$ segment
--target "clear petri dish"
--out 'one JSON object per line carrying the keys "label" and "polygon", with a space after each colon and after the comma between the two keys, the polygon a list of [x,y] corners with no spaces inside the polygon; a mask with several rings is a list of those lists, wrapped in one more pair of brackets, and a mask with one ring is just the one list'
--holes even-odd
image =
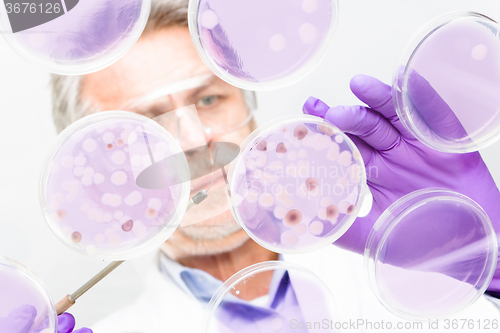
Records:
{"label": "clear petri dish", "polygon": [[417,33],[406,47],[396,67],[393,79],[393,97],[398,115],[405,126],[415,137],[428,146],[442,152],[463,153],[476,151],[495,142],[500,134],[500,40],[498,36],[500,32],[500,25],[491,18],[472,12],[450,14],[439,19]]}
{"label": "clear petri dish", "polygon": [[361,206],[366,189],[366,173],[361,155],[351,140],[335,126],[318,117],[305,115],[281,118],[268,123],[258,128],[242,143],[240,156],[231,163],[228,175],[228,197],[231,210],[235,219],[251,238],[264,247],[272,251],[282,253],[299,253],[315,250],[332,243],[345,233],[354,221]]}
{"label": "clear petri dish", "polygon": [[55,0],[26,2],[11,0],[5,0],[4,5],[0,6],[0,30],[9,45],[24,59],[41,68],[53,73],[65,75],[81,75],[97,71],[110,65],[123,56],[135,43],[142,33],[148,19],[151,6],[151,0],[81,0]]}
{"label": "clear petri dish", "polygon": [[26,332],[57,333],[57,316],[55,306],[45,288],[36,276],[26,267],[14,261],[0,256],[0,332]]}
{"label": "clear petri dish", "polygon": [[74,123],[60,134],[47,157],[42,173],[40,191],[41,206],[48,225],[59,239],[71,249],[104,260],[123,260],[138,256],[161,245],[176,229],[185,212],[189,198],[190,188],[188,165],[184,154],[171,135],[157,123],[145,117],[131,112],[117,111],[106,111],[87,116]]}
{"label": "clear petri dish", "polygon": [[[334,323],[340,322],[334,297],[326,284],[310,271],[300,266],[280,261],[269,261],[252,265],[240,271],[227,280],[216,292],[210,301],[205,315],[203,333],[256,333],[315,332],[337,332]],[[318,322],[324,323],[320,330],[304,330],[307,322],[311,323]]]}
{"label": "clear petri dish", "polygon": [[189,27],[192,39],[202,60],[218,76],[229,83],[240,88],[252,90],[270,90],[290,85],[301,79],[314,69],[324,56],[333,38],[338,16],[338,0],[277,0],[273,1],[259,0],[246,1],[216,0],[189,0]]}
{"label": "clear petri dish", "polygon": [[449,190],[429,188],[410,193],[392,204],[378,219],[368,238],[365,249],[365,265],[372,288],[381,303],[390,311],[403,318],[411,320],[426,320],[440,318],[452,315],[473,303],[483,294],[491,281],[496,267],[497,257],[497,239],[489,218],[479,205],[464,195]]}

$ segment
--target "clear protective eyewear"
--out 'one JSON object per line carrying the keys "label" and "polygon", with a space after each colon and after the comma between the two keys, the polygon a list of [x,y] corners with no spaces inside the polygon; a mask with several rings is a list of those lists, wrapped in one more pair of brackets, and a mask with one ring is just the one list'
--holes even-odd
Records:
{"label": "clear protective eyewear", "polygon": [[161,117],[168,112],[180,109],[187,106],[194,105],[196,109],[204,134],[211,137],[226,134],[239,129],[249,123],[252,118],[256,108],[256,100],[254,91],[245,91],[231,85],[211,73],[197,76],[160,87],[125,104],[121,109],[137,113],[152,119],[164,118],[175,118],[174,123],[162,124],[171,134],[180,139],[181,125],[181,118],[187,114],[183,112],[176,112],[174,117]]}

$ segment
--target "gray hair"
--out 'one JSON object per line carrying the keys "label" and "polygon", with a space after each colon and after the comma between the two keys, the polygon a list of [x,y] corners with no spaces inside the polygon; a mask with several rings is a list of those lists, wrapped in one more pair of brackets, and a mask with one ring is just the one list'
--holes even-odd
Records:
{"label": "gray hair", "polygon": [[[83,76],[65,76],[52,74],[51,79],[53,114],[53,118],[57,132],[59,133],[72,123],[86,115],[93,106],[87,101],[82,100],[81,91]],[[150,15],[144,31],[145,33],[163,28],[175,26],[188,26],[188,0],[152,0],[152,5]],[[251,108],[255,108],[256,104],[254,92],[243,91],[246,103]]]}

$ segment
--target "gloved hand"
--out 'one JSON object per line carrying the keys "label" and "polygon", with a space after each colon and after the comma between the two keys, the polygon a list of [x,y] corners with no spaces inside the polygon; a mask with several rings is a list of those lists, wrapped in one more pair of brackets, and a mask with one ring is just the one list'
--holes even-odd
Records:
{"label": "gloved hand", "polygon": [[[382,212],[398,199],[407,194],[420,189],[432,187],[446,188],[464,194],[478,203],[488,214],[498,235],[500,228],[500,193],[479,153],[456,154],[444,153],[432,149],[419,142],[401,123],[396,113],[392,98],[391,87],[370,76],[358,75],[352,79],[350,84],[352,92],[368,106],[339,106],[331,108],[317,98],[310,97],[303,107],[304,113],[321,117],[329,121],[348,134],[361,152],[367,171],[367,182],[373,197],[373,205],[369,215],[357,218],[353,225],[335,244],[352,251],[363,253],[369,232]],[[440,129],[434,132],[453,138],[460,135],[463,130],[447,105],[422,77],[416,74],[410,78],[414,93],[410,97],[414,105],[425,118],[431,128]],[[500,266],[495,275],[488,289],[494,292],[500,292]]]}
{"label": "gloved hand", "polygon": [[8,316],[4,318],[0,318],[0,333],[28,333],[37,315],[37,312],[34,306],[28,305],[24,305],[10,312]]}
{"label": "gloved hand", "polygon": [[[47,326],[43,327],[43,324],[39,325],[40,327],[32,327],[37,315],[36,308],[30,305],[24,305],[9,313],[9,315],[5,318],[0,318],[0,333],[36,333],[43,332]],[[92,333],[92,329],[84,328],[74,331],[75,321],[74,317],[68,312],[58,316],[58,333]]]}
{"label": "gloved hand", "polygon": [[94,333],[88,328],[82,328],[75,331],[74,330],[75,324],[75,320],[74,316],[68,313],[64,313],[58,316],[58,333]]}

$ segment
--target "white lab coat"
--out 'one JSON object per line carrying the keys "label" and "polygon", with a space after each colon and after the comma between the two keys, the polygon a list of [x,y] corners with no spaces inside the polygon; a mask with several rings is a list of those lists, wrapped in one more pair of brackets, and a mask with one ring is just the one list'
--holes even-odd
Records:
{"label": "white lab coat", "polygon": [[[205,314],[205,305],[200,303],[194,296],[185,292],[165,275],[160,273],[156,266],[152,265],[147,282],[147,287],[145,291],[136,302],[121,309],[99,322],[93,327],[94,333],[165,333],[170,332],[181,333],[201,333]],[[300,255],[285,255],[284,260],[310,269],[330,287],[338,307],[340,321],[345,324],[360,319],[371,322],[373,326],[382,321],[391,322],[393,327],[404,320],[392,314],[379,303],[369,286],[364,270],[363,257],[359,255],[338,248],[334,246],[330,246],[322,250]],[[482,296],[478,301],[455,316],[460,328],[464,322],[459,319],[473,319],[476,328],[472,330],[466,327],[462,330],[446,330],[454,332],[482,332],[477,328],[478,322],[483,324],[494,319],[498,320],[500,325],[500,311],[487,297]],[[428,323],[424,322],[423,329],[403,329],[399,332],[434,332],[444,331],[444,322],[440,322],[439,330],[433,329],[428,329]],[[341,331],[350,332],[378,332],[382,329],[370,330],[360,325],[355,329],[351,326]],[[484,332],[492,332],[491,327]],[[314,330],[313,332],[321,332],[321,330]]]}

